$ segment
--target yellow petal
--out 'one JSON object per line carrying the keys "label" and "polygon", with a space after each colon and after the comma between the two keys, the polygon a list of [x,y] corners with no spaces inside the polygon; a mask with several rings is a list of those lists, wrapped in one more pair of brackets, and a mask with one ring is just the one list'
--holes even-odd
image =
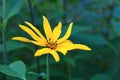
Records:
{"label": "yellow petal", "polygon": [[67,46],[73,44],[70,40],[66,40],[61,43],[58,43],[58,46]]}
{"label": "yellow petal", "polygon": [[46,41],[42,38],[41,37],[39,42],[27,39],[28,38],[22,37],[13,37],[12,40],[17,40],[23,42],[29,42],[39,46],[46,46]]}
{"label": "yellow petal", "polygon": [[23,42],[30,42],[30,40],[24,37],[13,37],[12,40],[17,40]]}
{"label": "yellow petal", "polygon": [[29,28],[23,25],[19,25],[19,27],[31,36],[34,40],[39,41],[40,37],[39,37]]}
{"label": "yellow petal", "polygon": [[68,49],[72,43],[70,40],[67,40],[57,45],[56,51],[58,51],[62,53],[64,54],[62,55],[66,55],[66,54],[68,50]]}
{"label": "yellow petal", "polygon": [[87,46],[82,44],[75,44],[70,41],[71,40],[67,40],[63,42],[58,46],[66,47],[67,50],[79,49],[82,50],[90,50],[92,49]]}
{"label": "yellow petal", "polygon": [[29,22],[25,22],[28,26],[32,28],[40,37],[44,38],[44,37],[40,31],[34,26],[30,23]]}
{"label": "yellow petal", "polygon": [[74,44],[70,46],[69,49],[70,50],[75,49],[86,50],[90,50],[92,49],[87,46],[82,44]]}
{"label": "yellow petal", "polygon": [[67,51],[68,51],[65,46],[60,46],[55,49],[55,50],[62,53],[64,55],[66,55]]}
{"label": "yellow petal", "polygon": [[67,52],[69,50],[77,49],[84,50],[91,50],[88,46],[81,44],[73,44],[70,40],[66,40],[61,43],[59,44],[58,45],[56,49],[56,51],[58,51],[64,54],[65,56]]}
{"label": "yellow petal", "polygon": [[70,23],[69,27],[66,33],[63,37],[58,40],[58,43],[60,43],[68,39],[71,34],[72,27],[73,23]]}
{"label": "yellow petal", "polygon": [[47,43],[42,37],[39,41],[33,41],[31,40],[30,42],[36,45],[41,46],[46,46],[46,42]]}
{"label": "yellow petal", "polygon": [[52,55],[56,61],[57,63],[60,59],[58,54],[55,50],[51,50],[50,53]]}
{"label": "yellow petal", "polygon": [[45,35],[46,33],[47,40],[51,39],[52,36],[52,32],[51,27],[49,23],[49,22],[45,16],[43,16],[43,24]]}
{"label": "yellow petal", "polygon": [[60,21],[59,24],[54,28],[52,38],[52,42],[58,41],[57,40],[59,37],[61,33],[61,31],[62,23]]}
{"label": "yellow petal", "polygon": [[48,48],[42,48],[44,49],[37,50],[34,56],[40,56],[46,54],[51,54],[54,58],[56,61],[57,63],[60,59],[59,56],[56,51],[52,50]]}

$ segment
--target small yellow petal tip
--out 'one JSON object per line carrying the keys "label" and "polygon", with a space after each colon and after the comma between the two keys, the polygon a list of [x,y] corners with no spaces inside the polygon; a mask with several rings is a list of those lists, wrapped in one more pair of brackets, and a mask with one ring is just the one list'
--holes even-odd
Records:
{"label": "small yellow petal tip", "polygon": [[46,18],[43,14],[43,19],[47,19]]}
{"label": "small yellow petal tip", "polygon": [[87,45],[85,50],[91,51],[92,49],[89,47]]}
{"label": "small yellow petal tip", "polygon": [[48,20],[43,14],[43,20],[44,22],[48,21]]}
{"label": "small yellow petal tip", "polygon": [[37,57],[35,54],[34,57]]}
{"label": "small yellow petal tip", "polygon": [[73,27],[73,23],[72,21],[69,25],[70,29],[71,28]]}
{"label": "small yellow petal tip", "polygon": [[59,62],[60,60],[60,58],[55,59],[56,62]]}
{"label": "small yellow petal tip", "polygon": [[93,49],[89,48],[87,49],[90,51]]}
{"label": "small yellow petal tip", "polygon": [[59,25],[62,26],[62,22],[59,22]]}
{"label": "small yellow petal tip", "polygon": [[70,24],[72,27],[73,23],[73,22],[71,22]]}
{"label": "small yellow petal tip", "polygon": [[63,53],[64,57],[67,53]]}
{"label": "small yellow petal tip", "polygon": [[56,62],[59,62],[59,60],[56,60]]}
{"label": "small yellow petal tip", "polygon": [[73,25],[73,22],[69,23]]}
{"label": "small yellow petal tip", "polygon": [[21,23],[20,25],[19,23],[19,27],[22,27]]}
{"label": "small yellow petal tip", "polygon": [[30,22],[26,21],[24,23],[26,24]]}
{"label": "small yellow petal tip", "polygon": [[34,54],[35,58],[36,57],[40,56],[38,54]]}
{"label": "small yellow petal tip", "polygon": [[10,39],[15,40],[14,36],[13,38]]}
{"label": "small yellow petal tip", "polygon": [[17,40],[17,37],[12,37],[14,38],[10,38],[13,40]]}

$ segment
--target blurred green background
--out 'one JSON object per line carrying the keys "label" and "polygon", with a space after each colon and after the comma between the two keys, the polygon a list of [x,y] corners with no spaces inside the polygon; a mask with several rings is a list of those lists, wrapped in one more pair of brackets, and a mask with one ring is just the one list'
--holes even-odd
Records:
{"label": "blurred green background", "polygon": [[[63,35],[68,27],[68,26],[70,22],[74,22],[72,33],[70,37],[70,38],[74,43],[78,43],[85,44],[92,48],[92,51],[83,51],[77,50],[69,51],[66,56],[61,55],[61,53],[59,53],[60,57],[60,62],[56,63],[52,56],[50,58],[50,74],[51,80],[120,80],[120,26],[120,0],[31,0],[33,15],[31,16],[30,9],[28,5],[28,0],[6,0],[6,13],[7,21],[6,30],[5,35],[6,33],[7,46],[8,62],[9,64],[15,61],[20,60],[21,60],[26,64],[27,72],[31,72],[31,71],[36,72],[37,67],[36,64],[36,59],[34,56],[35,50],[35,46],[32,44],[27,43],[23,43],[16,41],[12,41],[11,38],[15,36],[22,36],[29,37],[29,36],[17,26],[20,24],[24,24],[24,21],[27,21],[32,22],[31,18],[32,17],[34,21],[34,25],[44,34],[43,27],[42,23],[43,25],[42,15],[45,15],[48,19],[49,20],[52,27],[53,28],[56,26],[59,21],[62,21],[63,25],[62,32]],[[46,72],[46,55],[44,55],[39,57],[40,65],[40,71],[42,72]],[[3,64],[3,52],[2,35],[0,32],[0,64]],[[27,80],[37,80],[37,77],[34,75],[26,73],[26,77],[27,75]],[[0,24],[2,24],[2,0],[0,0]],[[17,78],[11,77],[9,76],[10,80],[20,80]],[[3,75],[1,72],[0,74],[0,80],[5,80],[3,79]]]}

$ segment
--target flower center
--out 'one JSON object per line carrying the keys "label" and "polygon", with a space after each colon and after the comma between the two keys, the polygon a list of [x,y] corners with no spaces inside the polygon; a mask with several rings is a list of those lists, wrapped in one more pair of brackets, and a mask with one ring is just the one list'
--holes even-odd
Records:
{"label": "flower center", "polygon": [[56,49],[57,45],[57,43],[55,42],[47,42],[46,47],[50,48],[51,49]]}

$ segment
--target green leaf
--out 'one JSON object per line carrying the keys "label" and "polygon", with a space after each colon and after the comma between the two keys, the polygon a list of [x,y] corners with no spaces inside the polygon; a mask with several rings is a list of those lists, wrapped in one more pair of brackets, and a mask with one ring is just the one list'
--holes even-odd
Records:
{"label": "green leaf", "polygon": [[8,66],[4,65],[0,65],[0,72],[1,72],[7,75],[19,78],[23,80],[26,80],[25,76],[26,72],[26,68],[24,63],[21,61],[17,61],[13,63]]}
{"label": "green leaf", "polygon": [[71,80],[83,80],[85,79],[79,78],[74,78]]}
{"label": "green leaf", "polygon": [[[17,49],[24,48],[26,45],[22,43],[14,41],[9,40],[9,41],[6,42],[7,46],[7,51],[11,51]],[[0,44],[1,49],[0,47],[0,53],[3,51],[2,46],[3,48],[3,44]]]}
{"label": "green leaf", "polygon": [[65,56],[64,61],[68,63],[67,64],[71,67],[75,67],[75,59],[73,58],[66,57]]}
{"label": "green leaf", "polygon": [[2,24],[0,22],[0,30],[2,28]]}
{"label": "green leaf", "polygon": [[[45,66],[46,64],[46,58],[45,57],[41,57],[40,64],[41,66]],[[53,56],[49,57],[49,64],[56,64],[56,63],[53,57],[51,57]],[[29,70],[36,68],[36,63],[32,63],[30,67],[29,65],[28,71]]]}
{"label": "green leaf", "polygon": [[[66,77],[65,71],[59,67],[52,67],[50,68],[52,72],[51,73],[50,72],[51,76],[60,77]],[[58,68],[59,68],[59,69],[58,70]]]}
{"label": "green leaf", "polygon": [[117,6],[117,8],[116,6],[114,10],[113,13],[114,11],[113,16],[119,18],[120,20],[120,14],[119,16],[120,12],[120,6]]}
{"label": "green leaf", "polygon": [[[72,34],[80,32],[88,31],[92,29],[91,28],[90,26],[87,26],[75,25],[73,23]],[[67,31],[68,27],[68,25],[63,27],[63,32],[65,29],[65,33]]]}
{"label": "green leaf", "polygon": [[2,7],[0,7],[0,17],[2,17]]}
{"label": "green leaf", "polygon": [[83,32],[91,30],[91,27],[87,26],[85,26],[73,25],[73,27],[72,34],[70,35],[75,35],[81,32]]}
{"label": "green leaf", "polygon": [[24,1],[25,0],[8,0],[6,4],[6,21],[12,17],[13,16],[17,14],[21,9],[23,5]]}
{"label": "green leaf", "polygon": [[94,35],[88,34],[84,34],[80,33],[82,34],[75,34],[78,36],[73,35],[75,36],[70,36],[73,38],[71,39],[75,39],[72,41],[76,41],[78,44],[80,42],[92,45],[96,45],[100,46],[107,45],[107,43],[108,43],[102,35]]}
{"label": "green leaf", "polygon": [[47,77],[48,76],[44,73],[39,73],[41,74],[33,72],[28,72],[28,74],[37,76],[43,78],[41,79],[46,79]]}
{"label": "green leaf", "polygon": [[120,22],[118,22],[114,20],[112,20],[113,29],[114,29],[116,33],[120,36]]}
{"label": "green leaf", "polygon": [[105,74],[98,74],[94,76],[93,76],[91,80],[111,80],[113,79],[109,76],[111,75]]}
{"label": "green leaf", "polygon": [[[90,31],[92,28],[90,26],[86,26],[76,25],[73,24],[71,35],[72,36],[74,36],[82,32]],[[65,36],[63,35],[65,34],[67,30],[69,25],[65,25],[67,26],[63,26],[62,31],[62,32],[61,36]]]}

